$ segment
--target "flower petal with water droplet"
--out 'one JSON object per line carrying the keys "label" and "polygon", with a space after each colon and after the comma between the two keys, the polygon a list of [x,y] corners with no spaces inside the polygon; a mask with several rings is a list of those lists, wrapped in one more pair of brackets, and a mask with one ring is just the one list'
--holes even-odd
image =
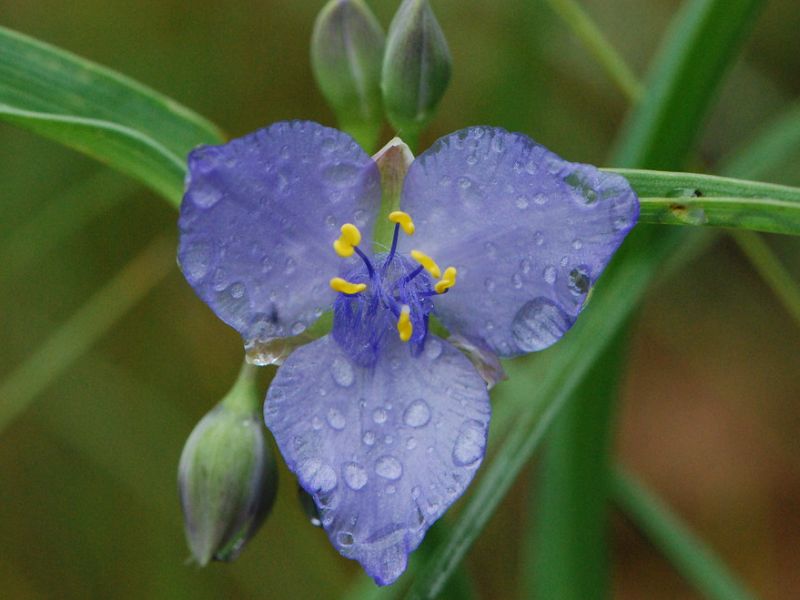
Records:
{"label": "flower petal with water droplet", "polygon": [[[340,345],[329,335],[296,350],[278,371],[267,394],[264,417],[291,471],[297,473],[301,486],[314,496],[323,524],[333,545],[345,556],[359,561],[376,582],[383,585],[393,582],[405,570],[408,554],[418,546],[426,531],[460,495],[471,480],[484,455],[490,412],[486,385],[467,358],[447,342],[430,335],[427,348],[416,356],[395,336],[386,345],[374,367],[364,368],[351,363]],[[347,387],[337,381],[335,364],[346,360],[351,373]]]}
{"label": "flower petal with water droplet", "polygon": [[[559,339],[579,314],[588,292],[638,217],[638,200],[624,177],[602,171],[592,166],[568,162],[521,134],[511,133],[499,128],[473,127],[445,136],[418,157],[407,172],[400,208],[414,216],[416,230],[413,240],[400,238],[401,252],[420,247],[439,262],[458,268],[458,283],[445,295],[435,298],[436,311],[443,324],[452,332],[483,345],[499,356],[508,357],[543,348]],[[546,305],[558,309],[547,314],[552,318],[537,323],[537,309]],[[469,199],[460,185],[442,185],[442,181],[469,182]]]}

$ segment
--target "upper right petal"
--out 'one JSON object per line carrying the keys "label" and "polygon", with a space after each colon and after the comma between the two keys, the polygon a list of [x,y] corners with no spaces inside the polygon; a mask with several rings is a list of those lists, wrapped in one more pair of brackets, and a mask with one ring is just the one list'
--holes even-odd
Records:
{"label": "upper right petal", "polygon": [[241,333],[247,346],[304,332],[332,302],[335,296],[327,281],[350,267],[353,259],[344,260],[333,251],[331,244],[338,236],[338,227],[349,221],[360,228],[369,241],[380,200],[380,174],[375,164],[350,136],[310,121],[281,122],[223,145],[198,147],[189,156],[189,171],[180,216],[179,264],[190,285],[221,319]]}

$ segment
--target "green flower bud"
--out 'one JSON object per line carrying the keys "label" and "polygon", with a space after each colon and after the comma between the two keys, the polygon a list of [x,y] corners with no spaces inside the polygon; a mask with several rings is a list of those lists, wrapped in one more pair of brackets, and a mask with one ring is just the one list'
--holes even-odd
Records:
{"label": "green flower bud", "polygon": [[427,0],[404,0],[394,17],[390,26],[382,71],[382,87],[384,103],[389,121],[405,139],[415,142],[421,132],[432,118],[449,82],[452,62],[445,36]]}
{"label": "green flower bud", "polygon": [[245,365],[232,389],[214,409],[202,418],[190,435],[183,450],[179,463],[178,480],[187,541],[194,558],[202,567],[212,559],[224,561],[234,560],[265,519],[273,503],[277,487],[277,473],[274,459],[265,438],[261,417],[260,402],[254,381],[255,367]]}
{"label": "green flower bud", "polygon": [[317,17],[311,41],[311,64],[318,87],[336,115],[340,128],[352,135],[368,153],[376,144],[383,120],[381,102],[380,81],[385,35],[377,20],[362,0],[330,0]]}

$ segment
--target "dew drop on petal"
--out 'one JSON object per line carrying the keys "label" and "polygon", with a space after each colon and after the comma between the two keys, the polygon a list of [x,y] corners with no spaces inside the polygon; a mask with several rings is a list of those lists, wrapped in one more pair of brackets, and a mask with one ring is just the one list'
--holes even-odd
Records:
{"label": "dew drop on petal", "polygon": [[528,208],[529,203],[528,199],[524,196],[518,196],[515,202],[515,206],[516,205],[518,209],[523,210],[527,208]]}
{"label": "dew drop on petal", "polygon": [[199,185],[193,187],[190,193],[191,199],[198,207],[208,209],[214,206],[222,197],[222,193],[214,187],[210,185]]}
{"label": "dew drop on petal", "polygon": [[546,267],[543,273],[544,279],[546,283],[551,285],[555,283],[557,277],[557,273],[556,268],[551,265],[551,266]]}
{"label": "dew drop on petal", "polygon": [[348,532],[342,531],[337,534],[336,538],[339,545],[345,547],[349,547],[354,543],[354,539],[352,534]]}
{"label": "dew drop on petal", "polygon": [[400,478],[403,470],[400,462],[394,457],[386,454],[377,460],[375,466],[375,472],[382,477],[391,480],[396,480]]}
{"label": "dew drop on petal", "polygon": [[386,410],[382,408],[374,409],[372,416],[373,420],[376,424],[381,424],[387,422],[388,414]]}
{"label": "dew drop on petal", "polygon": [[233,299],[239,299],[243,297],[245,293],[245,288],[244,284],[240,282],[235,282],[228,288],[228,292]]}
{"label": "dew drop on petal", "polygon": [[483,424],[475,420],[470,420],[462,424],[455,442],[452,454],[452,458],[455,465],[460,466],[467,466],[473,464],[483,456],[486,440],[485,428]]}
{"label": "dew drop on petal", "polygon": [[531,352],[541,350],[549,346],[562,337],[572,324],[573,321],[562,309],[549,299],[542,297],[538,297],[524,304],[516,314],[511,325],[512,336],[518,348],[524,352]]}
{"label": "dew drop on petal", "polygon": [[340,411],[335,408],[331,408],[328,412],[326,417],[327,421],[331,428],[337,430],[341,430],[345,428],[346,422],[344,415]]}
{"label": "dew drop on petal", "polygon": [[442,345],[440,341],[434,338],[430,337],[425,341],[425,355],[430,361],[437,359],[441,355],[442,351]]}
{"label": "dew drop on petal", "polygon": [[352,490],[357,491],[363,488],[366,484],[368,480],[367,471],[360,464],[350,462],[344,465],[343,470],[343,475],[345,482]]}
{"label": "dew drop on petal", "polygon": [[375,433],[371,431],[365,431],[362,437],[363,444],[370,446],[374,445],[376,438]]}
{"label": "dew drop on petal", "polygon": [[188,280],[193,284],[199,282],[208,272],[210,265],[212,248],[210,244],[202,242],[198,242],[191,245],[183,255],[181,262],[182,267]]}
{"label": "dew drop on petal", "polygon": [[335,382],[342,387],[348,387],[353,384],[354,378],[354,373],[350,364],[344,358],[337,357],[333,362],[331,366],[331,374]]}
{"label": "dew drop on petal", "polygon": [[317,431],[321,430],[323,425],[322,419],[320,419],[320,418],[316,416],[312,418],[312,428]]}
{"label": "dew drop on petal", "polygon": [[321,492],[327,492],[335,488],[338,482],[338,479],[335,472],[329,465],[325,464],[319,459],[311,459],[306,461],[300,466],[299,473],[300,478],[306,482],[313,490]]}
{"label": "dew drop on petal", "polygon": [[511,280],[512,285],[515,289],[519,289],[521,288],[523,284],[521,275],[518,273],[516,273],[512,275]]}
{"label": "dew drop on petal", "polygon": [[430,409],[427,403],[422,399],[417,399],[410,404],[406,409],[403,416],[403,421],[407,426],[417,428],[425,426],[430,421],[431,415]]}
{"label": "dew drop on petal", "polygon": [[417,441],[414,437],[410,437],[406,442],[406,446],[407,450],[413,450],[417,445]]}

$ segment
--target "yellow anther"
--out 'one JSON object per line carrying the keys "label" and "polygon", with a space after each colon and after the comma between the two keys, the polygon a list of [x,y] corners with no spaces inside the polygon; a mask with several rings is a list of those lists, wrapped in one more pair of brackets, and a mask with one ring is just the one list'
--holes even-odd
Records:
{"label": "yellow anther", "polygon": [[412,336],[413,330],[413,325],[410,320],[410,307],[407,305],[402,305],[397,324],[397,328],[399,336],[402,342],[408,342]]}
{"label": "yellow anther", "polygon": [[364,291],[367,287],[367,285],[363,283],[352,283],[340,277],[335,277],[330,280],[330,285],[332,289],[338,292],[350,295]]}
{"label": "yellow anther", "polygon": [[333,242],[334,249],[339,256],[346,257],[351,257],[354,253],[354,248],[359,245],[361,238],[361,234],[358,228],[354,225],[350,223],[346,223],[340,227],[341,234],[339,238]]}
{"label": "yellow anther", "polygon": [[446,290],[454,286],[456,282],[457,270],[451,266],[446,269],[443,276],[441,280],[435,284],[434,288],[437,293],[440,294],[444,293]]}
{"label": "yellow anther", "polygon": [[410,236],[414,234],[415,230],[415,226],[410,216],[406,213],[402,211],[393,211],[388,216],[388,218],[391,222],[399,224],[405,233]]}
{"label": "yellow anther", "polygon": [[441,272],[440,268],[434,260],[419,250],[412,250],[411,253],[412,258],[422,265],[434,278],[439,279],[441,276]]}

